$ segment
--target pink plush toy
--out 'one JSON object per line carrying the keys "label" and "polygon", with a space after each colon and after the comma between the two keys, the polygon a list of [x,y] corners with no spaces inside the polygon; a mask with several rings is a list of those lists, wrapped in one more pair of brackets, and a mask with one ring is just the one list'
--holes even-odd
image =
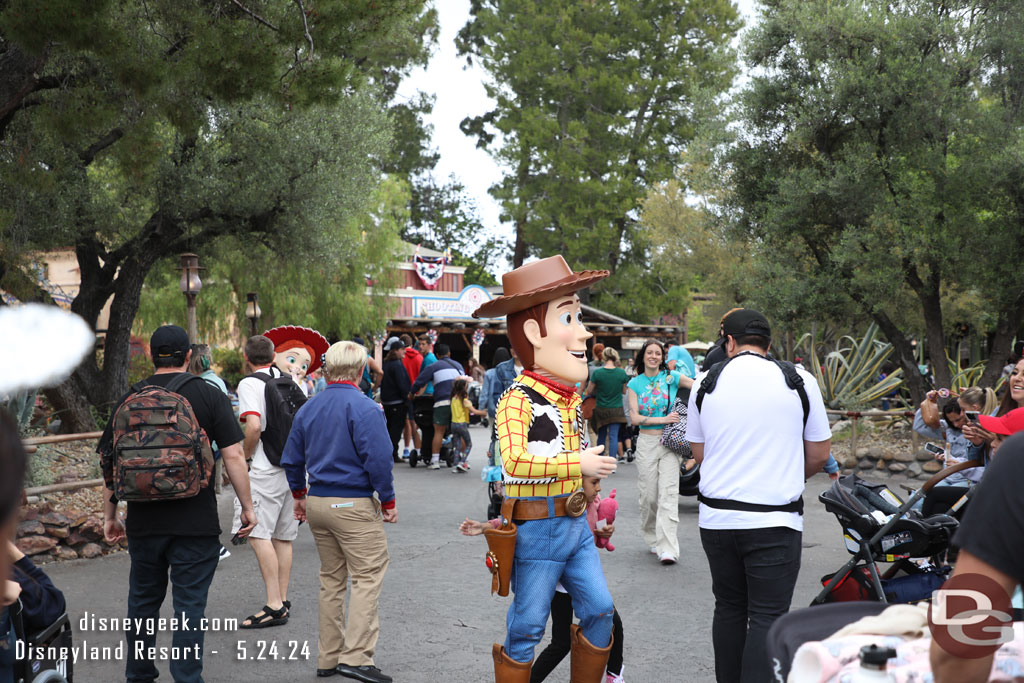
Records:
{"label": "pink plush toy", "polygon": [[[597,520],[606,520],[609,525],[614,523],[619,505],[615,498],[617,489],[613,489],[608,497],[601,500],[598,506],[598,511]],[[615,549],[608,538],[595,537],[596,545],[601,548],[606,548],[609,552]]]}

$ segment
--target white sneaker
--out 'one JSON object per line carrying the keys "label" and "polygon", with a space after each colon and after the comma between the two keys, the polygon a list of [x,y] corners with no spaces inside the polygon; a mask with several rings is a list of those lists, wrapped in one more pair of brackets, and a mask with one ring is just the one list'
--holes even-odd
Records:
{"label": "white sneaker", "polygon": [[441,469],[439,461],[436,461],[431,463],[427,468],[433,470],[437,470]]}
{"label": "white sneaker", "polygon": [[656,546],[650,546],[649,549],[650,553],[654,555],[659,555],[659,552]]}
{"label": "white sneaker", "polygon": [[625,680],[623,676],[624,668],[624,664],[620,670],[619,674],[614,674],[606,672],[606,683],[625,683]]}
{"label": "white sneaker", "polygon": [[678,561],[675,557],[668,552],[662,552],[659,558],[661,564],[666,565],[673,565]]}
{"label": "white sneaker", "polygon": [[459,463],[461,464],[457,465],[455,469],[459,472],[468,472],[470,468],[468,464],[464,463]]}
{"label": "white sneaker", "polygon": [[231,555],[230,550],[229,552],[225,546],[221,546],[219,553],[218,561],[222,561]]}

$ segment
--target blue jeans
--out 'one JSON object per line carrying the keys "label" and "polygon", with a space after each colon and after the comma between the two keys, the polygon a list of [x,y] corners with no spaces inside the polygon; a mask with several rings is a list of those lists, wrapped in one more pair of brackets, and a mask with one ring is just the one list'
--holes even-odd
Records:
{"label": "blue jeans", "polygon": [[[131,562],[127,616],[131,619],[159,619],[161,606],[165,598],[169,573],[171,583],[174,615],[186,629],[180,628],[173,632],[172,646],[182,653],[191,648],[191,655],[169,660],[170,675],[176,683],[202,683],[202,652],[205,631],[200,630],[200,623],[204,618],[208,593],[218,562],[220,543],[218,536],[150,536],[136,537],[128,536],[128,544]],[[159,673],[153,660],[135,657],[136,642],[142,642],[145,648],[155,647],[156,633],[150,633],[144,624],[140,632],[133,629],[126,632],[127,649],[126,678],[129,683],[146,682],[156,679]]]}
{"label": "blue jeans", "polygon": [[618,438],[620,423],[609,423],[598,429],[597,445],[608,445],[602,455],[612,457],[617,457],[618,453]]}
{"label": "blue jeans", "polygon": [[[614,608],[591,531],[585,515],[575,518],[565,516],[519,522],[511,584],[514,598],[507,614],[507,633],[505,649],[509,657],[518,662],[532,662],[535,648],[543,638],[556,585],[560,582],[569,593],[584,636],[594,647],[603,648],[610,643]],[[549,512],[553,514],[554,498],[524,498],[524,500],[549,500]]]}
{"label": "blue jeans", "polygon": [[715,603],[712,633],[715,658],[716,679],[721,683],[759,683],[773,680],[766,645],[766,635],[771,624],[780,616],[788,612],[800,567],[802,533],[786,526],[745,530],[722,530],[700,529],[701,540],[708,560]]}

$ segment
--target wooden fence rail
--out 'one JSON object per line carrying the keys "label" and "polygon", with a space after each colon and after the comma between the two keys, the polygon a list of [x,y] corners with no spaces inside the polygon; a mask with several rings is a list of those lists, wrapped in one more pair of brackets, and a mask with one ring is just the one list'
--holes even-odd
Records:
{"label": "wooden fence rail", "polygon": [[[94,432],[45,436],[22,439],[27,453],[36,453],[38,445],[70,442],[74,441],[98,439],[102,436],[102,431]],[[26,488],[24,493],[29,496],[102,486],[104,482],[102,478],[96,479],[84,480]]]}

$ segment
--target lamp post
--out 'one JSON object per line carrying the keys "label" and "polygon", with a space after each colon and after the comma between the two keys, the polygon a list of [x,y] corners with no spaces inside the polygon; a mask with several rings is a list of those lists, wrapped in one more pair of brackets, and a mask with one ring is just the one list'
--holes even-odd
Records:
{"label": "lamp post", "polygon": [[199,276],[198,256],[194,253],[181,254],[181,266],[182,274],[180,282],[180,288],[186,299],[187,314],[186,325],[188,335],[191,342],[196,343],[198,338],[196,315],[196,298],[202,287],[202,283]]}
{"label": "lamp post", "polygon": [[247,301],[245,315],[250,323],[250,336],[255,336],[257,333],[257,329],[261,312],[258,302],[258,297],[256,292],[249,292],[246,296]]}

